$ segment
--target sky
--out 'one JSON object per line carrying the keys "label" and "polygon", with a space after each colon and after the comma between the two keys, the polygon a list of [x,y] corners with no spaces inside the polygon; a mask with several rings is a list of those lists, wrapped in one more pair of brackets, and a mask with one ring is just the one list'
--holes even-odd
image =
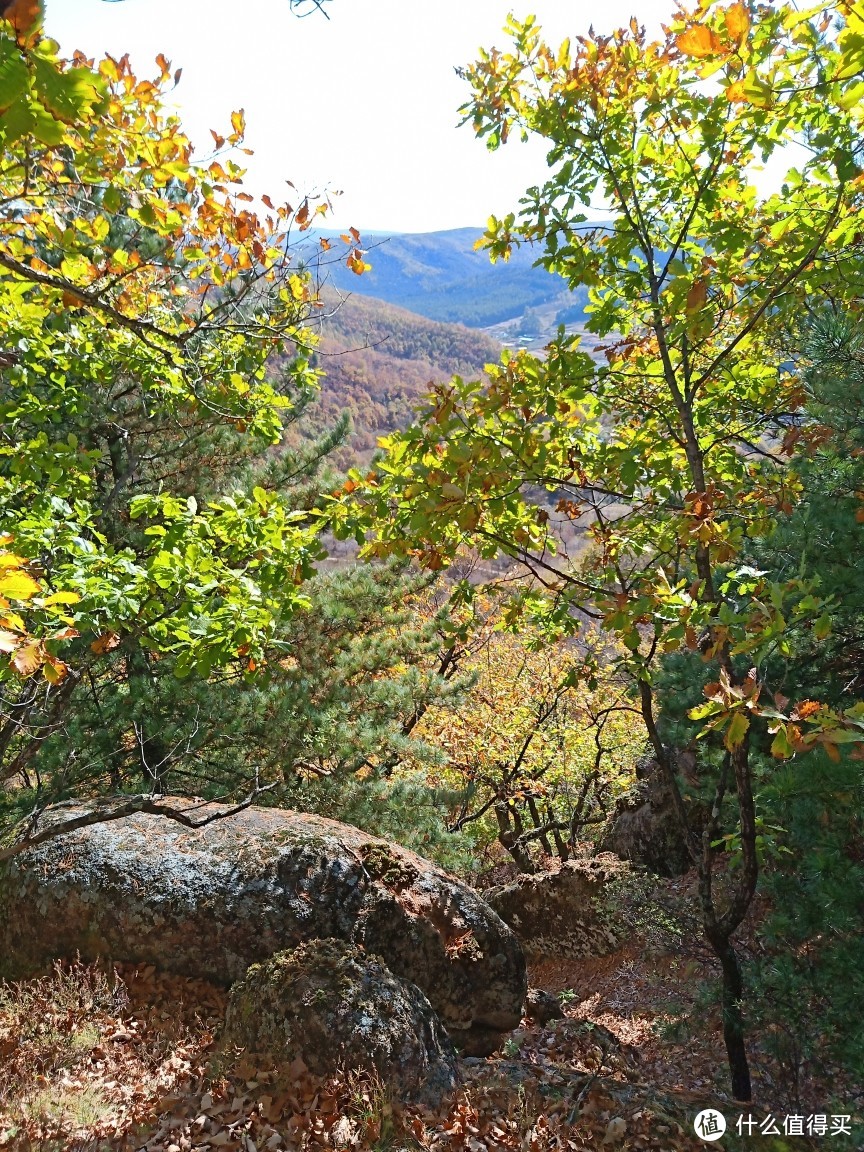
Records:
{"label": "sky", "polygon": [[206,152],[210,128],[226,131],[232,109],[245,109],[248,145],[256,154],[245,159],[248,191],[297,204],[297,194],[284,183],[290,179],[300,193],[341,190],[327,223],[336,228],[358,227],[361,231],[418,232],[484,224],[490,214],[503,215],[516,208],[521,193],[544,178],[544,149],[540,141],[514,142],[491,154],[468,125],[458,128],[458,107],[468,96],[468,85],[454,74],[454,67],[474,61],[479,47],[508,46],[501,29],[508,13],[534,14],[552,43],[585,31],[592,20],[599,32],[626,25],[633,9],[653,33],[674,8],[671,0],[544,0],[404,0],[332,0],[326,6],[329,20],[316,12],[298,19],[285,0],[47,0],[46,29],[66,54],[77,48],[92,56],[129,54],[137,75],[155,75],[154,57],[160,52],[184,72],[172,96],[190,136]]}

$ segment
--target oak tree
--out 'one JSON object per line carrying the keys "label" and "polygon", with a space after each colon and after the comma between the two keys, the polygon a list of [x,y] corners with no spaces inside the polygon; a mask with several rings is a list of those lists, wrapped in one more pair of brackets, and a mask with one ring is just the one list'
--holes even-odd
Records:
{"label": "oak tree", "polygon": [[[366,540],[367,554],[412,555],[432,570],[447,566],[465,545],[518,558],[534,579],[520,607],[556,635],[591,627],[609,631],[628,654],[617,662],[631,677],[654,752],[669,783],[697,870],[703,928],[722,968],[724,1034],[735,1098],[752,1096],[744,1033],[742,974],[733,938],[750,906],[759,873],[759,815],[755,807],[752,748],[763,746],[781,760],[820,746],[832,757],[864,736],[864,706],[788,697],[767,675],[767,657],[797,632],[823,638],[832,626],[828,607],[805,573],[768,574],[745,562],[741,549],[793,509],[801,487],[783,438],[801,414],[797,327],[801,314],[824,299],[857,310],[862,290],[864,19],[859,6],[842,0],[802,12],[790,4],[704,3],[675,13],[658,41],[651,40],[637,21],[606,36],[592,30],[557,47],[546,44],[533,18],[507,21],[512,48],[486,52],[464,73],[473,91],[465,116],[493,149],[515,134],[540,136],[548,145],[546,181],[528,190],[517,213],[489,221],[485,244],[493,259],[506,259],[514,245],[533,242],[544,266],[590,294],[588,329],[603,340],[599,364],[562,331],[542,358],[507,354],[484,380],[455,380],[435,390],[419,424],[384,441],[386,453],[373,480],[357,482],[333,515],[340,530]],[[710,818],[704,828],[689,826],[671,751],[662,736],[654,678],[663,655],[679,649],[699,655],[704,702],[690,714],[700,722]],[[756,169],[772,159],[788,168],[780,187],[767,191]],[[575,555],[566,528],[575,523],[584,529]],[[608,221],[593,224],[586,210],[600,203]]]}

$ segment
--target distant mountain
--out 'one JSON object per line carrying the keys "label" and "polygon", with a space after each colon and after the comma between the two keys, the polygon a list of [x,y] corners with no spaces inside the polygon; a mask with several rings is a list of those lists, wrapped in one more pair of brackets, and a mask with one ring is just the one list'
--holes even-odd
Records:
{"label": "distant mountain", "polygon": [[487,363],[498,361],[502,346],[491,337],[461,325],[436,322],[383,301],[355,294],[338,304],[335,293],[324,293],[328,307],[323,318],[315,325],[322,336],[315,363],[324,373],[320,398],[313,409],[316,428],[329,427],[346,408],[351,414],[355,432],[350,445],[340,455],[339,464],[355,463],[359,453],[367,461],[377,445],[378,437],[409,423],[416,408],[433,383],[446,380],[455,374],[477,377]]}
{"label": "distant mountain", "polygon": [[416,234],[372,234],[362,237],[371,269],[360,278],[340,263],[331,264],[327,270],[331,284],[340,291],[375,297],[430,319],[481,328],[520,318],[527,312],[542,306],[579,312],[587,299],[587,291],[570,294],[562,278],[532,265],[539,253],[528,245],[514,250],[509,261],[490,262],[488,253],[474,250],[474,243],[482,234],[482,229],[462,228],[446,231]]}

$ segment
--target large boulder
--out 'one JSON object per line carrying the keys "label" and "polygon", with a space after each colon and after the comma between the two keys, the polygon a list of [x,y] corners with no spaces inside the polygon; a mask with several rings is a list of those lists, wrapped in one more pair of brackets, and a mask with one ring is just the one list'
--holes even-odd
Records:
{"label": "large boulder", "polygon": [[[56,957],[107,958],[155,965],[165,970],[231,986],[253,964],[312,939],[333,938],[357,944],[382,957],[392,973],[420,987],[456,1043],[479,1055],[492,1050],[504,1032],[518,1026],[526,989],[524,954],[516,937],[477,893],[416,854],[346,825],[313,815],[271,808],[252,807],[194,830],[161,816],[141,814],[68,832],[8,861],[0,870],[0,976],[19,977],[41,969]],[[64,805],[63,818],[85,812],[87,808]],[[200,821],[212,808],[199,803],[193,813]]]}
{"label": "large boulder", "polygon": [[516,933],[529,959],[536,960],[563,955],[577,959],[608,954],[619,947],[626,933],[606,895],[609,882],[621,879],[629,870],[616,856],[606,855],[568,860],[557,870],[525,875],[512,883],[484,890],[484,897],[498,914]]}
{"label": "large boulder", "polygon": [[223,1043],[270,1057],[280,1064],[288,1064],[299,1056],[313,1073],[329,1077],[344,1067],[375,1072],[397,1097],[435,1106],[457,1086],[456,1051],[421,989],[394,976],[379,957],[369,955],[355,945],[336,940],[311,941],[249,968],[244,978],[233,985],[229,994]]}
{"label": "large boulder", "polygon": [[[617,800],[615,808],[600,844],[601,851],[614,853],[623,859],[643,865],[656,874],[669,877],[685,873],[692,863],[674,804],[672,793],[655,759],[647,755],[636,764],[636,783]],[[706,817],[705,807],[685,794],[684,800],[692,826],[699,832]],[[679,753],[677,766],[686,779],[692,769],[686,753]]]}

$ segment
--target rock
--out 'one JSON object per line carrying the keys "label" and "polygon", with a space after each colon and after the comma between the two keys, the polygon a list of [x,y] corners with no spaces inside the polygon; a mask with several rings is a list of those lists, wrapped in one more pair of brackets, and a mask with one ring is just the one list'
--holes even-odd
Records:
{"label": "rock", "polygon": [[331,939],[308,942],[250,967],[243,979],[233,985],[229,994],[223,1044],[247,1049],[288,1065],[300,1056],[311,1072],[321,1076],[333,1075],[343,1067],[375,1072],[397,1097],[435,1107],[458,1085],[455,1049],[426,997],[416,986],[393,975],[380,957],[370,955],[353,944]]}
{"label": "rock", "polygon": [[[669,789],[654,758],[647,756],[636,765],[636,784],[619,799],[600,844],[601,851],[614,853],[623,859],[643,865],[656,874],[667,877],[683,874],[691,867],[691,861]],[[705,816],[698,803],[685,796],[685,804],[695,829],[700,830]]]}
{"label": "rock", "polygon": [[[420,987],[454,1041],[485,1053],[493,1050],[503,1033],[519,1025],[526,989],[524,954],[514,934],[473,890],[415,854],[349,826],[317,816],[271,808],[252,808],[193,830],[164,817],[142,814],[69,832],[7,861],[0,869],[0,977],[15,978],[41,970],[57,957],[107,958],[155,965],[168,971],[231,986],[250,966],[313,938],[334,938],[359,945],[383,959],[393,974]],[[83,805],[63,805],[63,818],[86,811]],[[194,815],[199,820],[214,809],[198,802]]]}
{"label": "rock", "polygon": [[558,998],[545,990],[529,987],[526,998],[526,1016],[539,1025],[544,1025],[554,1019],[564,1018],[564,1011]]}
{"label": "rock", "polygon": [[483,895],[495,911],[516,933],[529,960],[561,954],[575,958],[604,955],[618,949],[626,932],[603,899],[605,888],[610,879],[619,877],[628,870],[617,857],[606,855],[565,861],[558,870],[521,876],[516,882],[486,890]]}

